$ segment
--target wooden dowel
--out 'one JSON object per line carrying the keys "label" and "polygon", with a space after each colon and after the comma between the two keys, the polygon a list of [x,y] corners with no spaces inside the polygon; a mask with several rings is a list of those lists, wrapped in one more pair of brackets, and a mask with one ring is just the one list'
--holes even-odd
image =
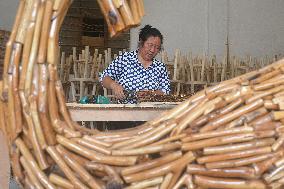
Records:
{"label": "wooden dowel", "polygon": [[102,189],[100,188],[102,188],[89,172],[87,172],[83,166],[79,164],[76,160],[74,160],[66,154],[60,153],[60,150],[59,152],[67,164],[68,165],[70,166],[72,170],[76,172],[80,177],[83,180],[92,188]]}
{"label": "wooden dowel", "polygon": [[246,133],[244,134],[229,135],[227,136],[217,137],[209,139],[207,139],[196,141],[195,142],[183,143],[182,148],[182,149],[186,151],[189,150],[194,150],[201,149],[205,147],[218,146],[216,145],[228,144],[238,142],[243,142],[252,140],[255,138],[255,134],[253,133]]}
{"label": "wooden dowel", "polygon": [[56,174],[52,173],[49,176],[49,178],[50,182],[51,182],[56,185],[60,187],[71,189],[75,189],[74,185],[68,180]]}
{"label": "wooden dowel", "polygon": [[167,189],[173,176],[173,173],[169,173],[164,177],[163,181],[160,186],[160,189]]}
{"label": "wooden dowel", "polygon": [[134,165],[137,160],[137,157],[123,157],[119,158],[115,156],[109,156],[100,154],[86,148],[62,136],[58,135],[57,136],[56,138],[58,143],[59,143],[68,149],[77,153],[91,160],[97,161],[97,162],[101,163],[105,163],[111,165],[119,165],[123,166],[130,165]]}
{"label": "wooden dowel", "polygon": [[31,167],[33,171],[33,172],[37,177],[42,185],[47,189],[56,189],[56,187],[51,183],[50,182],[44,172],[41,170],[36,162],[33,157],[29,150],[24,143],[20,138],[17,138],[15,141],[15,143],[19,149],[21,153],[26,159],[28,163]]}
{"label": "wooden dowel", "polygon": [[91,149],[100,153],[104,154],[109,155],[111,154],[111,150],[108,149],[104,147],[91,142],[92,141],[88,141],[84,139],[79,138],[76,138],[72,139],[72,140],[81,145]]}
{"label": "wooden dowel", "polygon": [[121,172],[121,173],[123,176],[136,173],[139,172],[145,171],[145,170],[154,168],[162,165],[175,160],[181,157],[182,155],[181,151],[177,151],[172,153],[161,157],[156,159],[150,160],[146,162],[142,163],[129,167],[123,168]]}
{"label": "wooden dowel", "polygon": [[269,153],[267,154],[260,155],[254,156],[234,160],[222,161],[218,162],[206,163],[205,166],[210,169],[217,168],[224,168],[237,167],[249,165],[253,163],[255,163],[266,160],[267,159],[274,157],[274,154]]}
{"label": "wooden dowel", "polygon": [[182,139],[182,142],[186,142],[195,141],[203,139],[211,138],[216,137],[228,135],[244,133],[248,133],[253,131],[253,129],[252,127],[244,126],[245,127],[241,127],[225,130],[216,131],[212,131],[201,133],[193,134],[189,135],[185,138]]}
{"label": "wooden dowel", "polygon": [[38,179],[33,172],[32,169],[25,158],[22,156],[20,159],[22,165],[27,173],[28,176],[30,181],[34,184],[36,188],[40,189],[44,189],[44,188],[40,183]]}
{"label": "wooden dowel", "polygon": [[139,182],[134,183],[131,185],[125,188],[126,189],[142,189],[157,185],[160,185],[158,184],[162,183],[163,179],[163,177],[155,177],[157,178],[153,178],[149,179]]}
{"label": "wooden dowel", "polygon": [[58,152],[54,146],[50,146],[46,149],[48,153],[60,168],[64,173],[66,176],[74,186],[78,188],[86,189],[89,188],[79,180],[75,175],[75,174],[66,163]]}
{"label": "wooden dowel", "polygon": [[230,178],[236,178],[253,179],[257,179],[257,176],[254,169],[250,167],[240,167],[234,168],[216,169],[209,169],[202,165],[190,164],[187,167],[187,172],[194,175],[200,175],[217,177],[221,177],[225,178],[229,177]]}
{"label": "wooden dowel", "polygon": [[165,175],[169,173],[170,172],[178,170],[182,170],[187,164],[191,162],[195,159],[195,155],[191,152],[188,152],[185,154],[180,158],[174,161],[161,166],[137,173],[129,175],[127,175],[123,177],[126,182],[126,183],[130,183],[139,181],[151,178]]}
{"label": "wooden dowel", "polygon": [[227,160],[241,158],[247,157],[254,156],[262,154],[270,153],[272,151],[271,147],[259,147],[261,148],[257,148],[245,150],[234,152],[229,152],[229,153],[213,155],[205,156],[198,158],[197,157],[197,162],[200,164],[214,162]]}
{"label": "wooden dowel", "polygon": [[253,180],[235,179],[217,178],[204,176],[196,175],[194,177],[194,183],[202,187],[209,188],[229,188],[248,189],[266,189],[266,187],[264,183],[262,181],[258,180]]}
{"label": "wooden dowel", "polygon": [[263,101],[262,98],[251,103],[241,107],[242,108],[237,109],[230,113],[218,118],[215,120],[209,123],[200,129],[200,132],[203,132],[213,130],[217,128],[222,125],[223,125],[236,118],[239,117],[239,116],[252,111],[262,106],[263,105]]}
{"label": "wooden dowel", "polygon": [[216,154],[221,154],[243,150],[251,149],[257,147],[269,146],[275,142],[275,139],[273,138],[268,138],[264,139],[259,139],[249,142],[239,143],[235,144],[231,144],[220,146],[205,147],[203,150],[203,154],[205,155]]}

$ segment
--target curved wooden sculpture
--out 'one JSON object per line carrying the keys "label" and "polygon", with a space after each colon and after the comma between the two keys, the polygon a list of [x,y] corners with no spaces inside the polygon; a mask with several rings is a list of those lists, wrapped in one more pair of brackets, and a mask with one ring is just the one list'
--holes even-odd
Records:
{"label": "curved wooden sculpture", "polygon": [[[17,181],[27,188],[49,189],[60,188],[118,188],[122,186],[129,189],[146,188],[177,189],[183,186],[187,188],[235,188],[242,189],[281,188],[284,182],[284,158],[283,154],[284,130],[282,124],[284,120],[283,102],[284,98],[284,64],[283,60],[264,68],[221,83],[198,93],[165,114],[136,128],[104,132],[83,128],[72,121],[66,106],[61,84],[58,78],[56,69],[59,59],[58,32],[70,2],[69,0],[21,0],[16,19],[6,51],[3,80],[1,84],[0,119],[1,128],[7,138],[13,174]],[[131,0],[130,9],[126,1],[98,0],[113,36],[124,29],[138,24],[143,13],[143,9],[138,9],[140,1]]]}

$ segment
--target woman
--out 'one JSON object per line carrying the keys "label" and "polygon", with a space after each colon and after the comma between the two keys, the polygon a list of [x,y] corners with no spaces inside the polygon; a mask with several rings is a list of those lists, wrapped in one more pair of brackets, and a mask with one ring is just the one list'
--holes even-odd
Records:
{"label": "woman", "polygon": [[[140,30],[139,37],[138,49],[134,51],[124,53],[116,58],[101,75],[100,79],[104,87],[111,90],[117,99],[122,100],[126,98],[124,91],[130,92],[145,91],[151,90],[155,94],[169,94],[170,90],[170,83],[168,73],[165,64],[154,58],[160,52],[163,42],[163,37],[159,30],[149,25],[147,25]],[[135,99],[126,99],[125,103],[136,103]]]}

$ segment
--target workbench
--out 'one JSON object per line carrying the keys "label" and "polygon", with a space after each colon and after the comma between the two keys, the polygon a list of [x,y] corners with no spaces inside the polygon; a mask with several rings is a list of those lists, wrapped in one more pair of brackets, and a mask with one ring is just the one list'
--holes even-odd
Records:
{"label": "workbench", "polygon": [[173,102],[146,102],[148,103],[130,104],[88,104],[68,103],[66,104],[68,108],[72,118],[75,121],[148,121],[160,116],[162,112],[166,111],[175,107],[179,103]]}

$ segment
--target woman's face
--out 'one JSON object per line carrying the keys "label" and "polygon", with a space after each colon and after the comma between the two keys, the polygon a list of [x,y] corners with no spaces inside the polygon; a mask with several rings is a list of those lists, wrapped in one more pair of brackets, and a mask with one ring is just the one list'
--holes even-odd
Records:
{"label": "woman's face", "polygon": [[139,49],[139,53],[142,58],[147,61],[152,61],[152,60],[159,52],[161,48],[161,41],[159,37],[158,37],[150,36]]}

